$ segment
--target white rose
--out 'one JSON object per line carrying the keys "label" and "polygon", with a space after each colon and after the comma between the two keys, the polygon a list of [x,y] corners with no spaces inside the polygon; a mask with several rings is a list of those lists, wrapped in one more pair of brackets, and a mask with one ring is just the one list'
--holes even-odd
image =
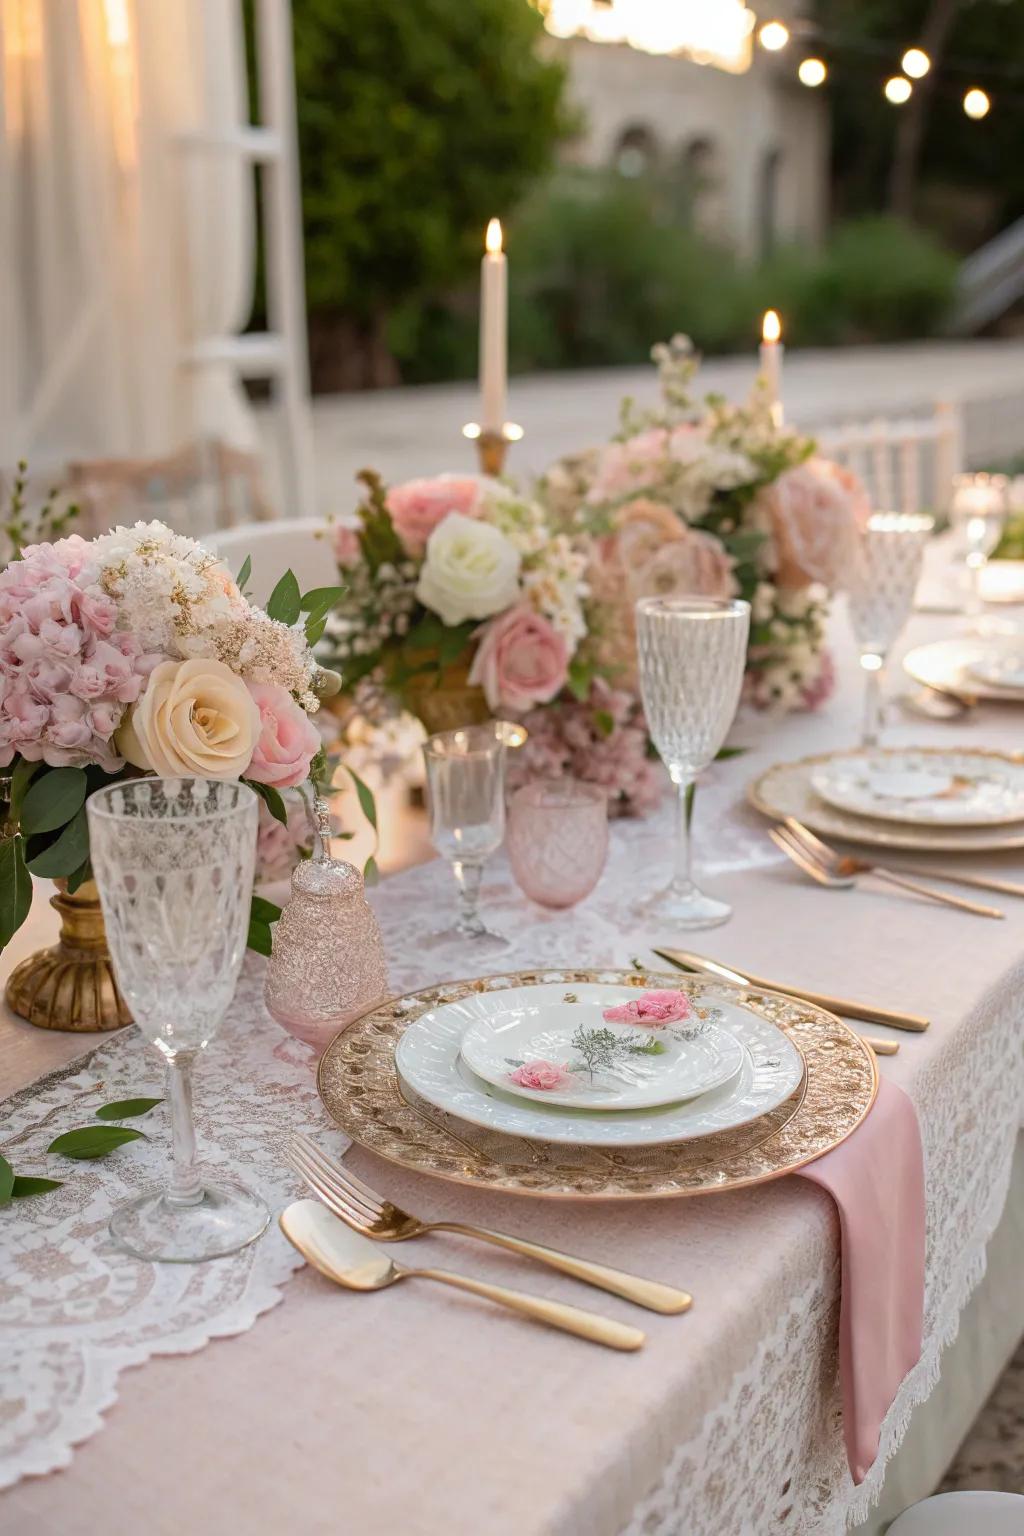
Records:
{"label": "white rose", "polygon": [[439,616],[446,625],[452,626],[469,619],[486,619],[514,604],[519,594],[520,555],[505,536],[489,524],[454,512],[448,514],[430,535],[416,593],[420,602]]}
{"label": "white rose", "polygon": [[245,682],[220,660],[194,659],[181,662],[163,662],[152,671],[145,692],[116,736],[118,750],[132,765],[168,777],[191,776],[215,779],[236,779],[248,770],[260,732],[260,712]]}

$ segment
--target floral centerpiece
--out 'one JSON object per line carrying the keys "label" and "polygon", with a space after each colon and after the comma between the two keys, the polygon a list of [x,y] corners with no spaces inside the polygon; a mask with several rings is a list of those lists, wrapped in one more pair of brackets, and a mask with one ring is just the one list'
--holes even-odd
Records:
{"label": "floral centerpiece", "polygon": [[543,478],[538,492],[554,524],[582,536],[590,546],[591,637],[580,661],[621,689],[636,692],[633,607],[638,597],[657,594],[747,598],[752,608],[747,695],[756,705],[784,710],[819,705],[832,689],[832,667],[823,642],[829,589],[838,585],[859,524],[869,513],[866,492],[852,473],[815,455],[813,441],[781,425],[762,380],[745,405],[733,405],[717,395],[696,399],[692,385],[700,362],[686,337],[652,349],[659,368],[662,400],[656,409],[642,413],[630,399],[623,403],[619,435],[608,445],[559,462]]}
{"label": "floral centerpiece", "polygon": [[[265,822],[280,824],[284,840],[298,847],[294,808],[281,797],[324,767],[321,737],[311,717],[340,680],[319,666],[310,647],[323,630],[326,609],[340,596],[333,586],[303,596],[292,573],[286,573],[263,611],[245,596],[248,560],[237,579],[204,547],[156,522],[115,529],[89,542],[77,535],[27,546],[0,574],[0,765],[5,781],[6,815],[0,845],[0,944],[5,944],[29,914],[33,874],[61,880],[69,897],[91,879],[85,797],[114,778],[147,773],[244,780],[262,797]],[[256,907],[251,942],[269,948],[268,910]]]}
{"label": "floral centerpiece", "polygon": [[358,510],[359,527],[336,529],[336,553],[346,589],[329,620],[326,639],[349,684],[379,685],[435,730],[437,696],[458,688],[461,708],[474,708],[466,690],[475,690],[483,713],[520,715],[559,696],[571,676],[577,648],[587,629],[583,610],[585,557],[567,533],[554,528],[538,502],[489,477],[441,475],[388,488],[370,471],[361,476],[367,492]]}

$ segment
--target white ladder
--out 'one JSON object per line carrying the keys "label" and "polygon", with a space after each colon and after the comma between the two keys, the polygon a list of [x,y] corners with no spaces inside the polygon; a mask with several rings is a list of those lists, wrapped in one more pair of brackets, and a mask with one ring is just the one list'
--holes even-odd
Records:
{"label": "white ladder", "polygon": [[266,303],[269,328],[266,332],[207,336],[187,348],[182,359],[188,368],[231,367],[240,380],[269,380],[278,421],[284,516],[305,518],[315,514],[316,502],[309,395],[309,377],[303,261],[302,218],[298,157],[291,0],[255,0],[255,32],[260,124],[222,132],[202,131],[180,136],[183,150],[235,155],[260,172],[262,180],[262,229],[266,261]]}

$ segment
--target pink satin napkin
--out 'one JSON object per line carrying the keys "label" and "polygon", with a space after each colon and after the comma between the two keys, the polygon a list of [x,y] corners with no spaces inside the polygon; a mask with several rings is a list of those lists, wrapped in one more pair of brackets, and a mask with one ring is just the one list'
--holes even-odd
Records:
{"label": "pink satin napkin", "polygon": [[923,1157],[917,1116],[909,1097],[893,1083],[881,1079],[874,1106],[856,1131],[835,1149],[798,1171],[830,1193],[838,1206],[841,1237],[840,1375],[846,1451],[854,1483],[861,1484],[877,1455],[881,1425],[904,1378],[920,1358],[925,1280],[925,1203]]}

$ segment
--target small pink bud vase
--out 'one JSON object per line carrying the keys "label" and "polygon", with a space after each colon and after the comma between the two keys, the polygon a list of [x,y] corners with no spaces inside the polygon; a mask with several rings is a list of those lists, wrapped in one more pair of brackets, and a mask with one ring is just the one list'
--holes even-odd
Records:
{"label": "small pink bud vase", "polygon": [[326,803],[316,800],[318,823],[317,848],[313,857],[300,863],[291,874],[292,898],[276,924],[263,994],[268,1011],[281,1027],[320,1053],[343,1028],[387,997],[389,989],[383,941],[375,915],[365,897],[362,874],[349,863],[332,859],[328,852],[329,827]]}

